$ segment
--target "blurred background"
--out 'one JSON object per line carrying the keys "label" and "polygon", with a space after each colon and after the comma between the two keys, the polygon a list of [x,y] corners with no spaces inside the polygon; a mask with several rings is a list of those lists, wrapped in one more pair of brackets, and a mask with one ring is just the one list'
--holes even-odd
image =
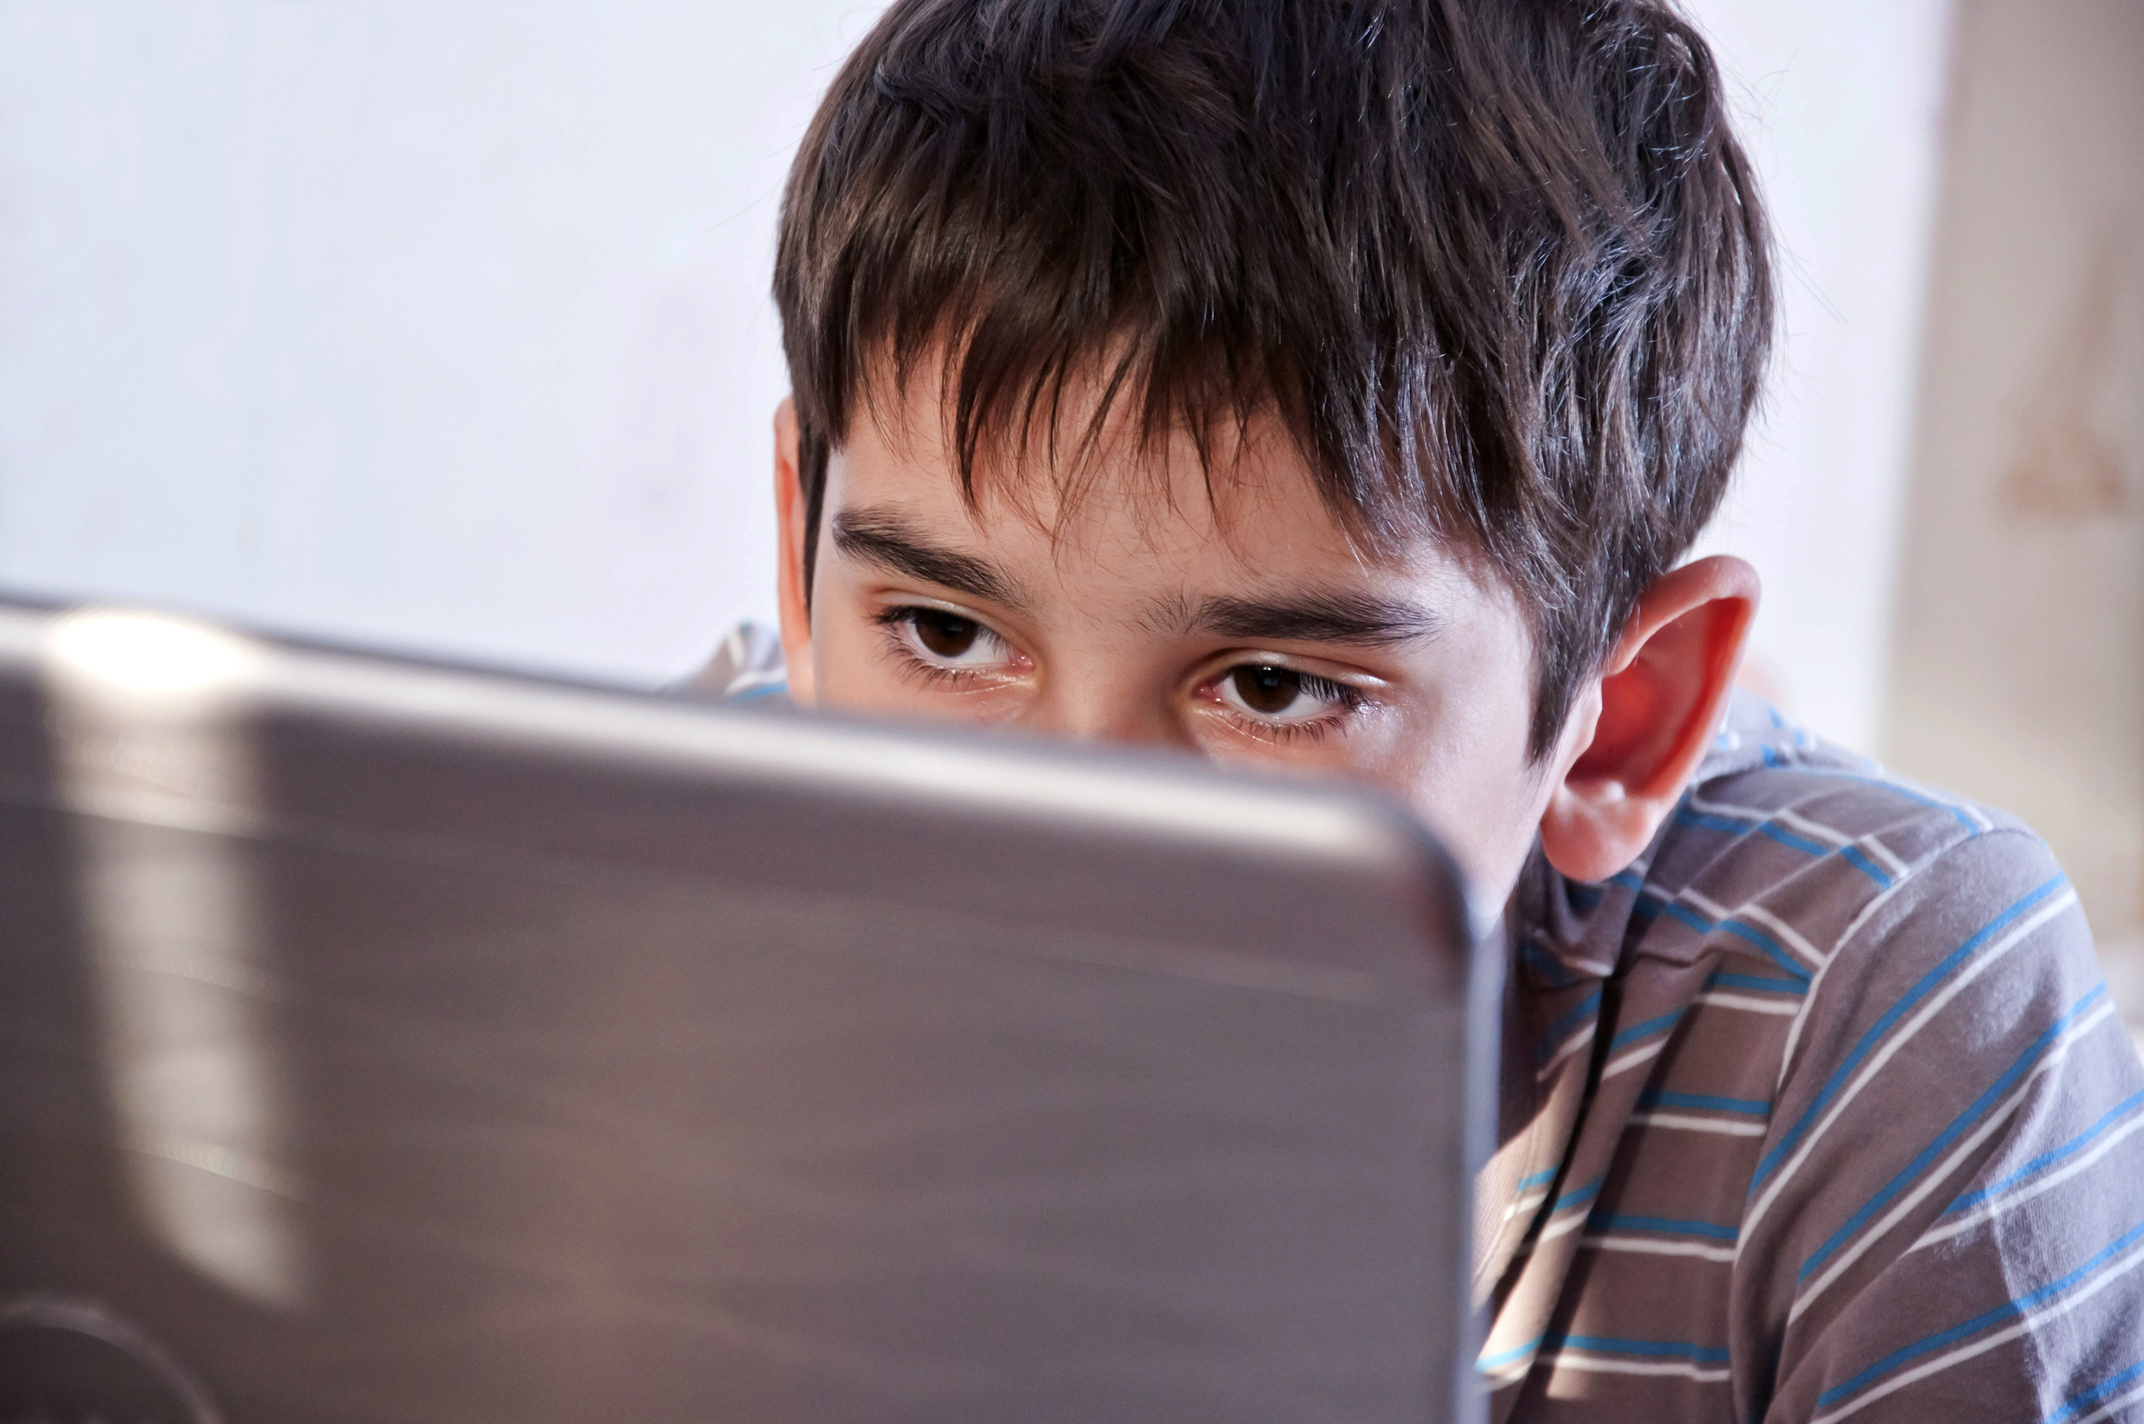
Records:
{"label": "blurred background", "polygon": [[[771,409],[786,388],[767,283],[779,183],[820,92],[880,6],[812,0],[0,0],[0,586],[35,593],[147,599],[297,631],[656,685],[691,670],[736,618],[772,612]],[[1806,722],[1904,771],[2018,811],[2048,836],[2073,872],[2134,1025],[2144,1008],[2144,2],[2115,0],[1691,0],[1728,73],[1784,248],[1784,348],[1735,496],[1707,542],[1756,561],[1768,585],[1756,670]]]}

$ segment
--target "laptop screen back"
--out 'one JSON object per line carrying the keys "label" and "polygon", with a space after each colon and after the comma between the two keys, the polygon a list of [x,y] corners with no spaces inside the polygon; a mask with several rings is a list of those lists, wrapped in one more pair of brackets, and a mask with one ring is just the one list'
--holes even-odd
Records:
{"label": "laptop screen back", "polygon": [[1469,1008],[1486,1000],[1446,860],[1404,816],[1334,789],[1232,780],[1177,762],[937,737],[274,644],[151,614],[0,609],[0,1264],[0,1416],[364,1424],[500,1421],[1426,1420],[1462,1415],[1469,1137],[1483,1085],[1469,1070]]}

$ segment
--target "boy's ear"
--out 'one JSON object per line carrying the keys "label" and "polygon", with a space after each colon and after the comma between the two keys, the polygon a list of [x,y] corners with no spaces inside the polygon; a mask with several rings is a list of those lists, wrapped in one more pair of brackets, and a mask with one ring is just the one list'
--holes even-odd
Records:
{"label": "boy's ear", "polygon": [[774,479],[779,541],[778,592],[779,618],[789,696],[798,706],[811,706],[815,700],[809,607],[804,580],[804,554],[807,508],[800,477],[799,430],[793,399],[786,396],[777,406],[774,417]]}
{"label": "boy's ear", "polygon": [[1643,851],[1678,800],[1715,736],[1759,599],[1759,579],[1750,564],[1730,556],[1713,556],[1674,570],[1648,588],[1598,682],[1580,701],[1566,735],[1579,746],[1560,755],[1566,768],[1544,814],[1540,830],[1544,852],[1555,869],[1577,881],[1598,881],[1625,869]]}

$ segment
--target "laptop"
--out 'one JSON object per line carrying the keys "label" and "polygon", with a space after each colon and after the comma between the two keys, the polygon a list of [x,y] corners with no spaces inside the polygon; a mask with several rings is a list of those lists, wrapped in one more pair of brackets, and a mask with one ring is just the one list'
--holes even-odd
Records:
{"label": "laptop", "polygon": [[1471,1176],[1489,1121],[1498,959],[1475,946],[1451,861],[1397,806],[1325,784],[1225,776],[1193,762],[735,707],[274,640],[151,610],[0,603],[0,1424],[542,1424],[695,1421],[1433,1422],[1476,1418],[1467,1276]]}

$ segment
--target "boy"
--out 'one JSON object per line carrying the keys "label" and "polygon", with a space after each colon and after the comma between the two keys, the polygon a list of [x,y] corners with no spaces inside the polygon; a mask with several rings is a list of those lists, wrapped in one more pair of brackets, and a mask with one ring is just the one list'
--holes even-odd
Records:
{"label": "boy", "polygon": [[[1758,584],[1735,558],[1678,564],[1719,500],[1760,383],[1772,319],[1768,234],[1705,44],[1659,0],[897,0],[834,83],[797,159],[784,208],[775,282],[795,394],[777,413],[781,650],[795,701],[1186,747],[1225,761],[1347,775],[1399,794],[1440,830],[1511,943],[1499,1150],[1480,1187],[1476,1285],[1494,1320],[1481,1363],[1497,1419],[2097,1419],[2144,1415],[2144,1076],[2100,984],[2077,903],[2042,845],[2009,819],[1898,782],[1730,695]],[[781,677],[771,655],[725,671],[764,692]]]}

